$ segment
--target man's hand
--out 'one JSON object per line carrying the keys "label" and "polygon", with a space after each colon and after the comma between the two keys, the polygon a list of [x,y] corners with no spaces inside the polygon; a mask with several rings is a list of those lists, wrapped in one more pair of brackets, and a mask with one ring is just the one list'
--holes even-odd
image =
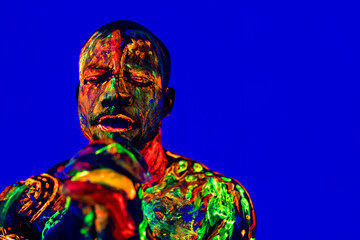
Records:
{"label": "man's hand", "polygon": [[[73,228],[75,236],[82,236],[83,239],[105,239],[107,238],[120,240],[129,238],[134,236],[137,222],[133,218],[131,212],[137,212],[136,217],[141,210],[141,201],[135,197],[141,183],[148,181],[147,168],[146,162],[138,151],[125,141],[118,143],[110,139],[104,139],[90,144],[79,152],[75,157],[70,160],[69,164],[65,168],[65,172],[72,178],[64,183],[61,190],[62,194],[72,200],[69,206],[69,214],[75,216],[82,221],[81,227],[75,228],[76,224],[71,224],[66,228]],[[129,201],[136,202],[134,208],[133,206],[130,212],[127,206]]]}

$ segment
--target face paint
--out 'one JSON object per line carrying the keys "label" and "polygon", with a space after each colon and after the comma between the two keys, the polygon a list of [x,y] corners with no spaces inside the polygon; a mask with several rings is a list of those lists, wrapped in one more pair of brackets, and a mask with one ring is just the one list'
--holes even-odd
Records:
{"label": "face paint", "polygon": [[146,36],[142,31],[136,31],[104,30],[93,35],[82,49],[79,62],[80,80],[80,86],[78,100],[78,108],[81,127],[86,137],[91,141],[105,137],[118,138],[123,137],[129,140],[135,147],[139,148],[157,135],[163,115],[162,96],[162,66],[158,59],[158,47],[153,43],[151,38]]}
{"label": "face paint", "polygon": [[137,86],[136,89],[136,98],[139,99],[141,98],[141,95],[140,90]]}

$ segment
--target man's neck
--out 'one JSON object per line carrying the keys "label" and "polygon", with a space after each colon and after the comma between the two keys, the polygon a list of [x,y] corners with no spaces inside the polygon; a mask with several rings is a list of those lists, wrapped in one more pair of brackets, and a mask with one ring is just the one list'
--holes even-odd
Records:
{"label": "man's neck", "polygon": [[151,176],[151,178],[150,183],[154,183],[158,182],[165,172],[166,166],[168,162],[166,155],[164,152],[162,145],[161,136],[161,130],[159,130],[159,131],[155,138],[147,143],[146,144],[140,151],[143,156],[148,164],[149,170],[148,170]]}

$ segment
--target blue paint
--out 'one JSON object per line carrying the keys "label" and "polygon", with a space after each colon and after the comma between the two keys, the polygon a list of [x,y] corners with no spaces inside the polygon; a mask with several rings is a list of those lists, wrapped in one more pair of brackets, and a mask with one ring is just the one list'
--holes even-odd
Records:
{"label": "blue paint", "polygon": [[151,105],[152,103],[151,108],[153,110],[154,110],[156,105],[153,99],[152,98],[149,102]]}
{"label": "blue paint", "polygon": [[239,227],[240,226],[242,222],[242,219],[239,215],[236,219],[236,223],[235,221],[236,227]]}
{"label": "blue paint", "polygon": [[193,229],[195,232],[200,225],[201,220],[204,218],[205,213],[204,212],[200,212],[202,213],[196,214],[195,219],[193,226]]}
{"label": "blue paint", "polygon": [[82,124],[86,126],[88,125],[88,121],[87,121],[85,116],[84,115],[79,113],[79,117]]}
{"label": "blue paint", "polygon": [[185,205],[179,210],[183,212],[182,218],[184,223],[186,224],[191,221],[194,220],[194,217],[192,213],[191,212],[192,208],[193,210],[193,205],[187,204],[189,205]]}
{"label": "blue paint", "polygon": [[204,212],[200,212],[202,213],[197,214],[195,218],[196,223],[197,221],[201,221],[204,217],[205,213]]}

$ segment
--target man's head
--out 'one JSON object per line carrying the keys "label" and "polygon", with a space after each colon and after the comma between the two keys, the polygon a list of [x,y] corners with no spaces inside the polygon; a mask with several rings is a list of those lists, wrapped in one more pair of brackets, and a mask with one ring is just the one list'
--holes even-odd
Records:
{"label": "man's head", "polygon": [[162,119],[170,113],[174,102],[174,90],[167,87],[170,74],[170,56],[168,50],[160,40],[148,30],[139,24],[129,21],[115,21],[103,26],[94,33],[85,44],[81,51],[79,63],[80,84],[78,91],[78,108],[81,127],[83,132],[89,141],[102,138],[107,136],[116,140],[123,137],[129,140],[135,147],[140,148],[156,136],[160,128]]}

